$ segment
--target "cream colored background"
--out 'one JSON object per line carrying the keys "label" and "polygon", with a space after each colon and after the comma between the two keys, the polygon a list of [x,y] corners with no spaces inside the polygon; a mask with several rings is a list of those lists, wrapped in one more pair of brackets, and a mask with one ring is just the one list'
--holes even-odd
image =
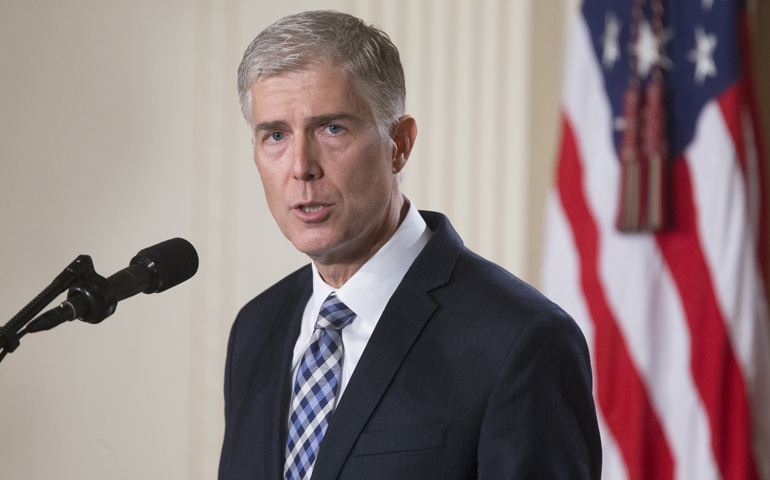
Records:
{"label": "cream colored background", "polygon": [[98,272],[106,276],[124,267],[137,250],[174,236],[186,237],[197,247],[202,263],[196,277],[163,295],[142,296],[119,304],[116,314],[97,326],[76,322],[23,338],[21,347],[0,364],[0,479],[215,479],[223,428],[223,371],[228,329],[241,304],[306,261],[280,234],[267,211],[251,156],[248,130],[239,115],[234,74],[245,46],[263,28],[283,15],[307,9],[334,8],[358,15],[388,31],[401,51],[407,77],[409,111],[417,118],[420,132],[402,187],[420,208],[444,211],[471,248],[535,284],[540,249],[542,208],[556,146],[562,53],[570,1],[518,0],[261,1],[253,0],[0,0],[0,275],[0,323],[5,323],[80,253],[92,255]]}

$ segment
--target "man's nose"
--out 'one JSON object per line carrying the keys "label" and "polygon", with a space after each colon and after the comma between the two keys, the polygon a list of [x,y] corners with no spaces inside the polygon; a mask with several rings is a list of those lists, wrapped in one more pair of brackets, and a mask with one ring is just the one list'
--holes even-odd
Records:
{"label": "man's nose", "polygon": [[293,151],[293,174],[296,179],[303,181],[309,181],[317,179],[322,176],[322,170],[319,161],[319,156],[317,147],[310,138],[304,136],[295,143]]}

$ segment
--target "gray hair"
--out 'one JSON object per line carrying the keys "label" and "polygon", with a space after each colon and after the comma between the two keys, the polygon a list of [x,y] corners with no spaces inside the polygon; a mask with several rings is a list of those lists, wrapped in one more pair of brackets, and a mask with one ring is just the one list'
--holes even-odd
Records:
{"label": "gray hair", "polygon": [[327,63],[339,67],[352,78],[358,92],[371,109],[381,137],[385,139],[389,138],[393,127],[404,113],[406,93],[404,75],[398,51],[386,33],[376,27],[367,25],[360,19],[344,13],[333,11],[309,11],[282,18],[261,32],[247,48],[238,70],[238,89],[242,113],[248,124],[254,128],[251,112],[251,87],[261,76],[277,76],[292,72],[304,71],[322,63]]}

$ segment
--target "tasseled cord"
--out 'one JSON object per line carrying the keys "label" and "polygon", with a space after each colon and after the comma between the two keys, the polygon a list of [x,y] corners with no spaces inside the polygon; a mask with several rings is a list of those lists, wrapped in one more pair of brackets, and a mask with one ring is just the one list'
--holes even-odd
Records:
{"label": "tasseled cord", "polygon": [[[665,133],[665,89],[660,61],[655,64],[651,72],[651,77],[642,96],[636,54],[632,47],[630,55],[631,69],[628,88],[624,96],[624,127],[621,146],[621,177],[620,206],[617,219],[617,228],[624,232],[658,231],[667,226],[665,203],[666,177],[668,151]],[[659,58],[663,58],[662,26],[663,10],[662,0],[652,0],[653,14],[652,31],[658,40]],[[639,27],[643,17],[644,0],[635,0],[631,30],[631,45],[637,45]]]}

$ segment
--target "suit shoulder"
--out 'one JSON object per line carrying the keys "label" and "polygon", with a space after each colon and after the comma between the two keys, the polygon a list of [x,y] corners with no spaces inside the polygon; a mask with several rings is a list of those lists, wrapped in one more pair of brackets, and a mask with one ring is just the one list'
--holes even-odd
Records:
{"label": "suit shoulder", "polygon": [[242,307],[233,323],[230,334],[228,357],[232,354],[240,355],[244,348],[254,350],[261,348],[268,337],[265,333],[274,323],[275,319],[280,317],[291,318],[306,302],[312,289],[311,270],[309,264],[290,274],[261,293]]}
{"label": "suit shoulder", "polygon": [[566,315],[560,307],[546,297],[535,288],[500,266],[478,255],[464,247],[458,258],[449,284],[459,294],[466,299],[474,297],[483,299],[488,306],[485,310],[511,311],[512,309],[528,317],[534,317],[546,311],[554,311],[561,312],[556,316]]}
{"label": "suit shoulder", "polygon": [[[479,256],[464,247],[455,264],[450,280],[444,285],[430,292],[440,307],[439,319],[468,336],[478,335],[483,336],[488,345],[497,345],[502,351],[510,348],[520,340],[522,332],[547,332],[563,340],[582,345],[585,341],[578,325],[570,315],[536,289],[500,266]],[[534,338],[546,338],[536,334]]]}
{"label": "suit shoulder", "polygon": [[500,356],[496,357],[499,366],[509,354],[531,353],[543,348],[551,350],[554,355],[565,355],[573,359],[579,359],[587,366],[588,351],[585,339],[578,325],[570,315],[536,289],[500,266],[479,256],[464,247],[456,261],[450,282],[432,292],[441,307],[440,319],[450,324],[453,330],[460,331],[463,338],[481,337],[488,351],[497,351]]}

